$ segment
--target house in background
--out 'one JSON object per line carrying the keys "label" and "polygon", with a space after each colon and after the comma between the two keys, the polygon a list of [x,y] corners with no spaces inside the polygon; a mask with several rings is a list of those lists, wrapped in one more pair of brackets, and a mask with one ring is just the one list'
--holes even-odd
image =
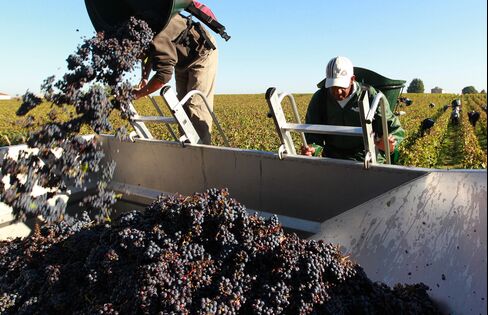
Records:
{"label": "house in background", "polygon": [[0,92],[0,100],[9,100],[13,98],[9,95],[5,93]]}
{"label": "house in background", "polygon": [[439,87],[436,86],[435,88],[431,89],[431,93],[434,94],[441,94],[443,93],[443,89]]}

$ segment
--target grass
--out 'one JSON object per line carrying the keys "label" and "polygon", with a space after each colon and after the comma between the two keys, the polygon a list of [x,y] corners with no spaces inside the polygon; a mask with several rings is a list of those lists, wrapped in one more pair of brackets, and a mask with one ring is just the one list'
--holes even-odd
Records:
{"label": "grass", "polygon": [[[232,147],[277,152],[280,144],[273,120],[267,117],[269,110],[264,94],[253,94],[239,95],[216,95],[214,106],[215,113]],[[407,111],[407,115],[399,117],[406,131],[407,136],[404,141],[404,150],[417,147],[416,143],[422,140],[418,135],[419,122],[426,117],[438,118],[443,112],[439,110],[442,105],[448,102],[457,95],[405,94],[414,100],[414,105],[401,109]],[[48,121],[47,114],[52,108],[51,104],[44,103],[30,113],[36,118],[38,124],[30,127],[25,127],[24,118],[15,116],[15,112],[20,105],[20,101],[16,100],[0,101],[0,145],[16,144],[23,142],[30,132],[36,129],[38,125]],[[445,139],[439,147],[439,158],[433,165],[438,168],[462,168],[463,149],[460,129],[449,125]],[[140,115],[158,115],[149,99],[143,99],[135,102],[135,107]],[[312,94],[294,94],[300,116],[303,121]],[[157,124],[147,124],[152,134],[158,139],[173,140],[165,125]],[[479,124],[476,129],[476,134],[482,148],[486,148],[486,124]],[[113,112],[110,118],[115,128],[127,123],[120,118],[118,112]],[[289,122],[293,121],[291,108],[286,98],[282,105]],[[222,146],[223,142],[215,128],[213,134],[214,144]],[[298,134],[293,134],[297,148],[300,143]],[[88,128],[84,128],[81,133],[88,134],[93,132]],[[161,105],[165,115],[170,115],[165,105]],[[436,108],[428,108],[429,103],[437,104]],[[161,98],[157,97],[158,103],[163,104]],[[404,164],[410,167],[414,165]]]}

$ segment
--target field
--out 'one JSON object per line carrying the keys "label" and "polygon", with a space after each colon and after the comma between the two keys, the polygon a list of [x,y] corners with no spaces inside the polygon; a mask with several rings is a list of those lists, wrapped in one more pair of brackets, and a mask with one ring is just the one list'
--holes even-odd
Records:
{"label": "field", "polygon": [[[453,168],[472,169],[487,168],[487,145],[486,136],[487,130],[486,113],[481,107],[487,103],[486,94],[459,95],[449,94],[401,94],[414,101],[410,107],[400,103],[396,110],[406,112],[399,117],[406,132],[406,137],[400,148],[400,165],[436,168]],[[276,152],[280,145],[273,121],[267,117],[268,109],[264,94],[255,95],[216,95],[214,107],[215,113],[232,147]],[[29,132],[37,128],[38,124],[48,121],[49,113],[52,109],[50,104],[44,103],[31,112],[38,122],[32,123],[24,117],[15,116],[15,112],[21,103],[17,100],[0,101],[0,146],[21,143],[28,137]],[[455,125],[450,122],[450,109],[444,111],[443,107],[456,98],[462,99],[462,107],[460,125]],[[139,115],[158,115],[148,98],[134,103]],[[165,125],[147,124],[155,138],[173,140]],[[302,121],[303,120],[311,94],[294,94]],[[420,122],[426,118],[433,118],[437,123],[424,137],[420,133]],[[482,114],[475,129],[469,124],[467,113],[475,109]],[[110,117],[115,128],[126,124],[116,112]],[[224,145],[215,127],[213,134],[214,145]],[[292,121],[291,108],[285,99],[284,108],[289,120]],[[66,113],[56,109],[59,117],[69,117],[69,109]],[[161,106],[166,115],[170,114],[165,106]],[[300,144],[298,135],[295,135],[296,145]],[[90,134],[90,130],[86,128],[81,133]],[[156,99],[163,105],[161,98]]]}

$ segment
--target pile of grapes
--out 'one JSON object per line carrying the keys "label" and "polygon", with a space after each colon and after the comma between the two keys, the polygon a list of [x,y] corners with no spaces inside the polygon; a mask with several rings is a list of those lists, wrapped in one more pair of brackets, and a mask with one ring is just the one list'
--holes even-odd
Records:
{"label": "pile of grapes", "polygon": [[[15,218],[21,220],[40,215],[50,222],[63,218],[67,204],[60,198],[55,197],[68,192],[71,187],[83,188],[88,185],[91,175],[96,174],[101,179],[97,184],[96,193],[83,200],[85,209],[98,212],[100,221],[109,216],[112,206],[116,200],[115,193],[106,189],[115,167],[114,163],[103,161],[104,156],[97,138],[85,139],[79,135],[82,127],[87,126],[97,134],[105,132],[109,133],[113,128],[109,120],[110,115],[114,109],[120,110],[124,119],[130,118],[129,103],[133,99],[132,86],[126,77],[135,67],[141,57],[146,54],[153,37],[153,32],[144,21],[132,18],[111,33],[99,33],[83,42],[74,53],[67,58],[68,71],[57,83],[54,77],[47,78],[41,88],[47,101],[53,105],[49,117],[51,121],[29,136],[27,143],[29,150],[21,151],[18,157],[4,156],[0,166],[0,179],[7,179],[0,181],[0,201],[12,207]],[[43,100],[28,91],[23,97],[23,102],[17,112],[18,116],[25,116]],[[67,121],[59,119],[58,113],[70,110],[71,119]],[[127,130],[123,127],[115,133],[122,139],[127,139]],[[42,188],[42,193],[35,192],[36,185]],[[29,115],[30,120],[35,119]]]}
{"label": "pile of grapes", "polygon": [[361,267],[342,255],[336,246],[321,241],[303,240],[292,234],[285,234],[276,217],[266,220],[256,215],[248,215],[244,206],[231,198],[226,190],[211,189],[206,192],[186,197],[180,196],[160,197],[142,212],[133,211],[124,214],[109,224],[99,224],[92,221],[86,214],[74,224],[61,223],[40,228],[29,238],[0,243],[0,313],[5,314],[397,314],[439,314],[435,304],[429,299],[426,285],[398,285],[394,288],[369,280]]}

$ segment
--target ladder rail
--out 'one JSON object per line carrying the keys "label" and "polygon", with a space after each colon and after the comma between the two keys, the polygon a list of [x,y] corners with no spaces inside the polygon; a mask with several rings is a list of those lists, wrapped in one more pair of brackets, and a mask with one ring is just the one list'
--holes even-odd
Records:
{"label": "ladder rail", "polygon": [[129,120],[139,138],[150,139],[154,139],[154,138],[144,122],[136,120],[133,119],[134,116],[138,116],[137,112],[132,102],[129,102],[129,112],[128,114],[130,119]]}
{"label": "ladder rail", "polygon": [[216,116],[213,111],[210,107],[208,103],[208,101],[205,95],[200,91],[196,90],[191,90],[193,91],[188,92],[181,100],[178,105],[182,106],[187,103],[190,99],[196,95],[201,97],[208,111],[211,116],[213,121],[218,129],[219,133],[223,139],[225,146],[230,147],[230,145],[228,139],[225,134]]}
{"label": "ladder rail", "polygon": [[388,124],[386,118],[386,107],[385,102],[386,98],[382,93],[381,96],[383,100],[381,103],[381,109],[380,107],[381,112],[382,122],[383,138],[384,150],[387,164],[391,164],[391,154],[390,150],[389,137]]}
{"label": "ladder rail", "polygon": [[344,136],[362,136],[362,127],[344,126],[325,125],[311,124],[305,124],[287,123],[280,127],[284,130],[286,130],[304,133],[325,134],[339,135]]}
{"label": "ladder rail", "polygon": [[[382,128],[387,131],[383,133],[383,141],[385,145],[385,153],[388,164],[391,164],[390,151],[388,139],[388,128],[386,117],[386,98],[383,93],[379,92],[375,97],[371,106],[369,102],[369,93],[367,89],[363,88],[360,95],[359,104],[361,127],[347,126],[325,125],[319,125],[295,123],[288,123],[283,111],[281,102],[291,93],[277,93],[276,88],[269,88],[266,93],[266,97],[270,110],[268,116],[274,119],[276,129],[280,138],[282,145],[279,151],[280,153],[285,152],[292,155],[296,155],[296,151],[294,145],[290,132],[293,131],[303,133],[329,134],[347,136],[360,136],[363,138],[365,154],[365,168],[369,168],[370,164],[376,164],[376,150],[372,125],[373,120],[378,106],[380,106],[382,122]],[[294,109],[295,119],[299,120],[298,112],[295,113],[296,103],[292,102]]]}
{"label": "ladder rail", "polygon": [[[285,97],[287,97],[288,98],[291,104],[291,105],[295,120],[297,124],[301,124],[301,120],[298,111],[296,103],[294,96],[291,93],[283,92],[278,94],[278,100],[281,104]],[[303,145],[306,146],[308,145],[307,142],[304,132],[299,132],[300,134]]]}
{"label": "ladder rail", "polygon": [[365,119],[367,123],[372,123],[377,110],[378,106],[380,106],[381,117],[381,121],[383,134],[382,138],[385,150],[385,155],[387,160],[387,164],[391,164],[391,155],[389,143],[388,138],[389,134],[388,129],[388,123],[386,117],[386,107],[387,101],[386,97],[382,92],[378,91],[378,94],[374,97],[373,102],[369,111]]}
{"label": "ladder rail", "polygon": [[167,124],[176,123],[176,119],[175,119],[172,117],[151,116],[146,116],[134,115],[133,117],[132,115],[132,120],[136,122],[149,122],[162,123]]}
{"label": "ladder rail", "polygon": [[[148,96],[148,97],[151,101],[154,107],[160,115],[160,116],[165,117],[165,116],[159,105],[153,96]],[[165,122],[165,124],[169,132],[175,141],[179,140],[178,139],[170,124]],[[174,122],[170,122],[172,123],[176,123],[176,121]]]}
{"label": "ladder rail", "polygon": [[281,143],[279,150],[279,154],[281,159],[283,157],[282,153],[285,152],[291,155],[297,155],[293,140],[291,136],[291,130],[286,130],[281,127],[287,124],[286,118],[283,110],[281,104],[276,88],[272,87],[266,91],[265,97],[269,107],[270,111],[268,114],[268,117],[274,120],[276,130]]}
{"label": "ladder rail", "polygon": [[[129,110],[130,122],[139,138],[150,139],[154,138],[144,123],[149,122],[164,123],[175,140],[183,143],[187,142],[195,144],[202,144],[202,141],[183,107],[192,97],[197,96],[201,97],[226,146],[230,147],[229,141],[222,128],[217,118],[209,105],[207,98],[201,91],[193,90],[186,94],[181,101],[178,99],[176,93],[172,90],[170,86],[164,86],[160,92],[173,117],[169,117],[165,116],[157,101],[153,97],[148,96],[160,116],[143,116],[138,114],[132,102],[129,103]],[[179,139],[169,124],[178,124],[183,134]]]}
{"label": "ladder rail", "polygon": [[[155,100],[152,99],[153,105],[162,116],[143,116],[138,114],[133,103],[129,102],[128,110],[129,120],[135,131],[135,133],[139,138],[144,139],[153,140],[154,138],[145,123],[147,122],[164,123],[167,127],[174,139],[182,143],[186,142],[195,143],[202,143],[197,133],[183,109],[178,111],[179,114],[172,117],[166,117]],[[178,138],[170,126],[170,124],[177,124],[184,125],[183,131],[184,135],[182,137]],[[130,136],[131,140],[134,141],[132,136]],[[188,126],[189,123],[192,126]]]}
{"label": "ladder rail", "polygon": [[184,135],[180,138],[180,142],[184,143],[187,142],[194,144],[202,144],[202,141],[186,112],[183,107],[183,103],[179,100],[176,94],[173,89],[169,86],[164,86],[160,92],[174,118],[175,118],[181,130]]}
{"label": "ladder rail", "polygon": [[374,140],[374,133],[372,125],[372,121],[370,122],[366,121],[365,118],[367,114],[371,107],[369,101],[369,92],[367,88],[363,87],[360,93],[359,100],[359,114],[361,127],[365,153],[364,166],[367,170],[372,164],[377,164],[376,153],[376,148]]}

